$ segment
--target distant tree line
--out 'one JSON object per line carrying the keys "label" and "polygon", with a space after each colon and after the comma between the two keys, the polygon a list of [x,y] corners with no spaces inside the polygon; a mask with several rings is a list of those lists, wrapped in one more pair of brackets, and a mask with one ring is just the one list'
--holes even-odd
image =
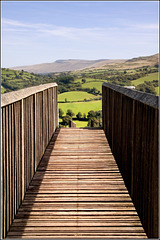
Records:
{"label": "distant tree line", "polygon": [[[84,91],[92,94],[96,96],[98,95],[102,95],[101,92],[94,87],[92,88],[83,88],[81,82],[75,82],[75,78],[77,78],[76,74],[72,75],[70,72],[60,73],[36,74],[23,71],[18,71],[2,68],[2,72],[1,83],[4,88],[6,92],[13,91],[21,89],[28,87],[35,86],[42,84],[56,82],[58,85],[58,93],[73,91]],[[111,69],[100,71],[95,72],[90,70],[88,73],[81,73],[80,76],[82,79],[82,83],[86,83],[86,76],[95,79],[102,79],[102,80],[123,86],[130,86],[132,81],[145,76],[150,73],[158,72],[158,64],[153,67],[155,68],[146,66],[142,68],[138,68],[134,70],[117,70]],[[148,82],[141,84],[136,87],[137,90],[143,91],[155,94],[155,80]]]}

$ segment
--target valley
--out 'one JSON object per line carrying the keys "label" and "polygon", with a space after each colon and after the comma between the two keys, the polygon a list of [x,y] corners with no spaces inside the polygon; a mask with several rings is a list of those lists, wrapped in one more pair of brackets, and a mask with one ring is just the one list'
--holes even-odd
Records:
{"label": "valley", "polygon": [[[159,89],[158,54],[152,56],[136,58],[125,61],[113,62],[114,61],[105,60],[97,61],[89,67],[72,71],[59,72],[55,72],[43,74],[38,74],[34,72],[30,73],[23,69],[20,71],[6,68],[2,69],[1,93],[13,91],[29,87],[52,82],[56,82],[58,85],[58,104],[63,113],[60,123],[61,127],[63,127],[63,120],[66,115],[66,124],[70,116],[78,127],[86,127],[89,123],[89,119],[94,119],[97,126],[99,126],[102,106],[102,86],[103,82],[108,82],[120,85],[121,86],[135,86],[136,90],[158,95],[159,93]],[[68,109],[72,110],[73,116],[67,114]],[[93,111],[89,117],[88,114],[91,110]],[[59,64],[60,64],[65,61],[60,61]],[[86,61],[86,64],[92,64]],[[76,115],[79,113],[79,119]],[[104,65],[101,65],[102,61]]]}

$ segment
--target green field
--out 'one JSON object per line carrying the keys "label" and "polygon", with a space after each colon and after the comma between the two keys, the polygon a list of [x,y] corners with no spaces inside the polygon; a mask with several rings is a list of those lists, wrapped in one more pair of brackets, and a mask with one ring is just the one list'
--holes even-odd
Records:
{"label": "green field", "polygon": [[[66,92],[58,95],[58,101],[64,101],[64,103],[58,103],[59,108],[60,108],[64,111],[64,115],[66,115],[67,110],[70,109],[75,113],[75,117],[77,113],[80,112],[83,114],[85,113],[87,115],[90,110],[92,110],[97,111],[102,109],[102,101],[100,100],[94,100],[87,102],[77,102],[75,101],[80,101],[85,99],[90,100],[90,99],[94,99],[99,96],[97,96],[93,95],[86,92],[80,91],[72,91],[70,92]],[[87,127],[87,125],[88,121],[84,121],[72,120],[76,123],[76,127]],[[66,103],[65,104],[65,99],[66,97],[67,101],[74,101],[76,102]],[[60,122],[62,121],[60,118]]]}
{"label": "green field", "polygon": [[134,84],[136,86],[140,84],[144,83],[144,81],[148,81],[159,80],[159,73],[157,72],[153,73],[151,73],[144,77],[142,77],[136,80],[132,80],[131,82],[133,86]]}
{"label": "green field", "polygon": [[159,93],[159,87],[155,87],[156,94],[158,97]]}
{"label": "green field", "polygon": [[93,88],[93,87],[100,91],[102,94],[102,86],[103,82],[106,82],[102,80],[101,82],[93,81],[95,82],[87,82],[83,84],[82,83],[82,88]]}
{"label": "green field", "polygon": [[1,92],[2,94],[5,93],[5,89],[2,85],[1,87]]}
{"label": "green field", "polygon": [[86,93],[88,92],[78,91],[72,91],[70,92],[65,92],[58,95],[58,101],[62,101],[60,102],[64,101],[64,103],[66,98],[67,100],[68,101],[83,101],[85,99],[89,100],[94,99],[97,97],[92,94]]}
{"label": "green field", "polygon": [[79,127],[77,128],[82,127],[87,127],[88,121],[83,121],[73,120],[74,123],[76,123],[76,127]]}
{"label": "green field", "polygon": [[82,102],[66,103],[59,103],[58,106],[60,108],[64,111],[64,115],[66,114],[67,110],[67,109],[71,109],[75,114],[75,115],[79,112],[81,112],[83,115],[85,112],[86,116],[90,110],[92,110],[97,111],[102,109],[102,101],[100,100],[96,100],[98,101]]}
{"label": "green field", "polygon": [[[88,121],[82,121],[74,120],[72,121],[77,124],[76,125],[77,128],[81,127],[84,128],[82,127],[87,127]],[[61,121],[63,120],[59,118],[59,123],[63,122]],[[69,127],[68,125],[67,127]]]}

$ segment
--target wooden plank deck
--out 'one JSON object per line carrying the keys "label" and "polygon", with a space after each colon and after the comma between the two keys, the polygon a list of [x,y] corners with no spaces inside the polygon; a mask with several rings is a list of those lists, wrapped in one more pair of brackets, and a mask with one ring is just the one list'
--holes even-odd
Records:
{"label": "wooden plank deck", "polygon": [[55,134],[47,149],[35,175],[32,180],[28,190],[7,236],[7,238],[116,238],[147,238],[136,211],[126,188],[120,172],[112,154],[104,133],[102,129],[90,129],[67,128],[61,129],[59,133]]}

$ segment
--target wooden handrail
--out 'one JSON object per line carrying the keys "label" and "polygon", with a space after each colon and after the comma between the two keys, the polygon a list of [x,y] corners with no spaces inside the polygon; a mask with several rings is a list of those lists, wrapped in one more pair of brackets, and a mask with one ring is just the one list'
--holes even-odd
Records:
{"label": "wooden handrail", "polygon": [[158,106],[158,97],[153,95],[128,89],[114,84],[104,83],[102,87],[102,103],[103,127],[110,145],[112,151],[117,162],[128,189],[138,213],[144,228],[149,238],[158,238],[158,113],[159,115]]}
{"label": "wooden handrail", "polygon": [[5,238],[12,222],[23,199],[30,182],[36,171],[38,165],[53,134],[58,126],[58,116],[57,93],[57,84],[54,83],[47,84],[24,89],[15,92],[7,93],[2,95],[1,118],[1,131],[2,129],[1,138],[1,238]]}

